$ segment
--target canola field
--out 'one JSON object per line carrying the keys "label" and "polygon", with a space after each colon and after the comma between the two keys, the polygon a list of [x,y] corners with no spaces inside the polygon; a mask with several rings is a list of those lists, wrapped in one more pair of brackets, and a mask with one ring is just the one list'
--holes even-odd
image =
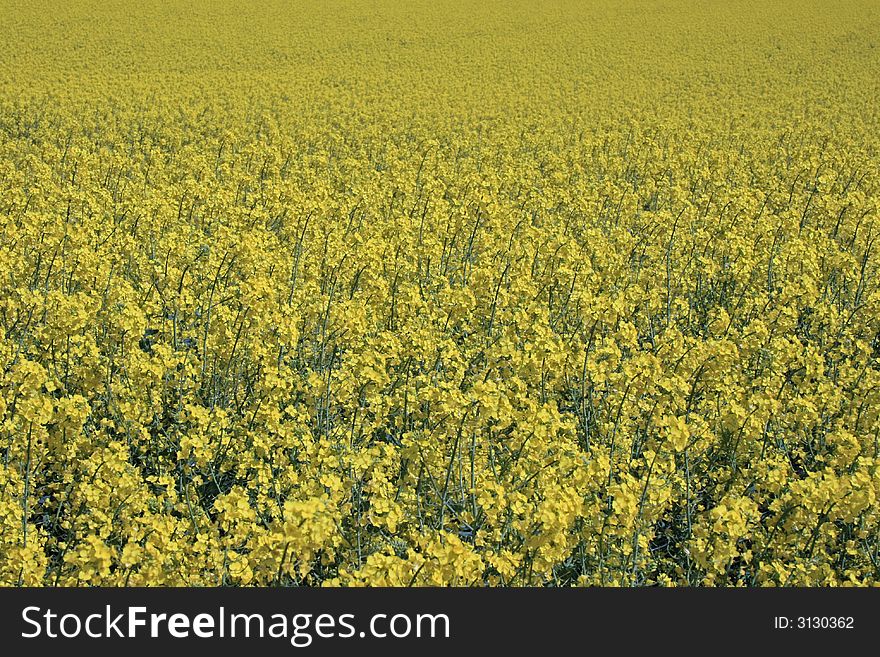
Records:
{"label": "canola field", "polygon": [[372,0],[141,0],[1,0],[0,10],[0,585],[782,586],[871,585],[880,579],[880,285],[880,5],[873,0]]}

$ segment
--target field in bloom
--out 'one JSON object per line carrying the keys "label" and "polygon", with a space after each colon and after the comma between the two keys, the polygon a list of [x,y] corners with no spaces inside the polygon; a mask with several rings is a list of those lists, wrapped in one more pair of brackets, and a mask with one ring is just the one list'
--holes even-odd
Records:
{"label": "field in bloom", "polygon": [[864,585],[880,580],[880,239],[880,6],[873,0],[506,0],[246,1],[1,0],[0,10],[0,585]]}

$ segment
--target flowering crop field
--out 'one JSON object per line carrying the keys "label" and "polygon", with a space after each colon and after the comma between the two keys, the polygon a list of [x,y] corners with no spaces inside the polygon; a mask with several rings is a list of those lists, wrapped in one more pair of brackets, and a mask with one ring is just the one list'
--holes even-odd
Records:
{"label": "flowering crop field", "polygon": [[0,585],[776,586],[867,585],[880,579],[880,285],[880,6],[873,0],[506,0],[246,1],[1,0],[0,13]]}

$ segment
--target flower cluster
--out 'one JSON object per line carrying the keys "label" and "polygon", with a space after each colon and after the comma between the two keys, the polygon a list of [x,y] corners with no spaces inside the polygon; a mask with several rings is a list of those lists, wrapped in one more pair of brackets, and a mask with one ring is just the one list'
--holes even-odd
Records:
{"label": "flower cluster", "polygon": [[878,202],[880,198],[880,32],[870,0],[684,2],[351,2],[107,2],[31,3],[0,29],[0,585],[862,585],[880,577],[880,314]]}

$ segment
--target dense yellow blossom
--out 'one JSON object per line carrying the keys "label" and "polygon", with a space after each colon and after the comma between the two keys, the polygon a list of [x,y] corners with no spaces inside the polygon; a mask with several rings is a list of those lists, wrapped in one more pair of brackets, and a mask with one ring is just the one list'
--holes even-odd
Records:
{"label": "dense yellow blossom", "polygon": [[781,0],[327,1],[37,0],[23,4],[1,1],[0,21],[0,585],[844,585],[876,583],[880,574],[878,439],[880,432],[880,221],[880,11],[873,0]]}

